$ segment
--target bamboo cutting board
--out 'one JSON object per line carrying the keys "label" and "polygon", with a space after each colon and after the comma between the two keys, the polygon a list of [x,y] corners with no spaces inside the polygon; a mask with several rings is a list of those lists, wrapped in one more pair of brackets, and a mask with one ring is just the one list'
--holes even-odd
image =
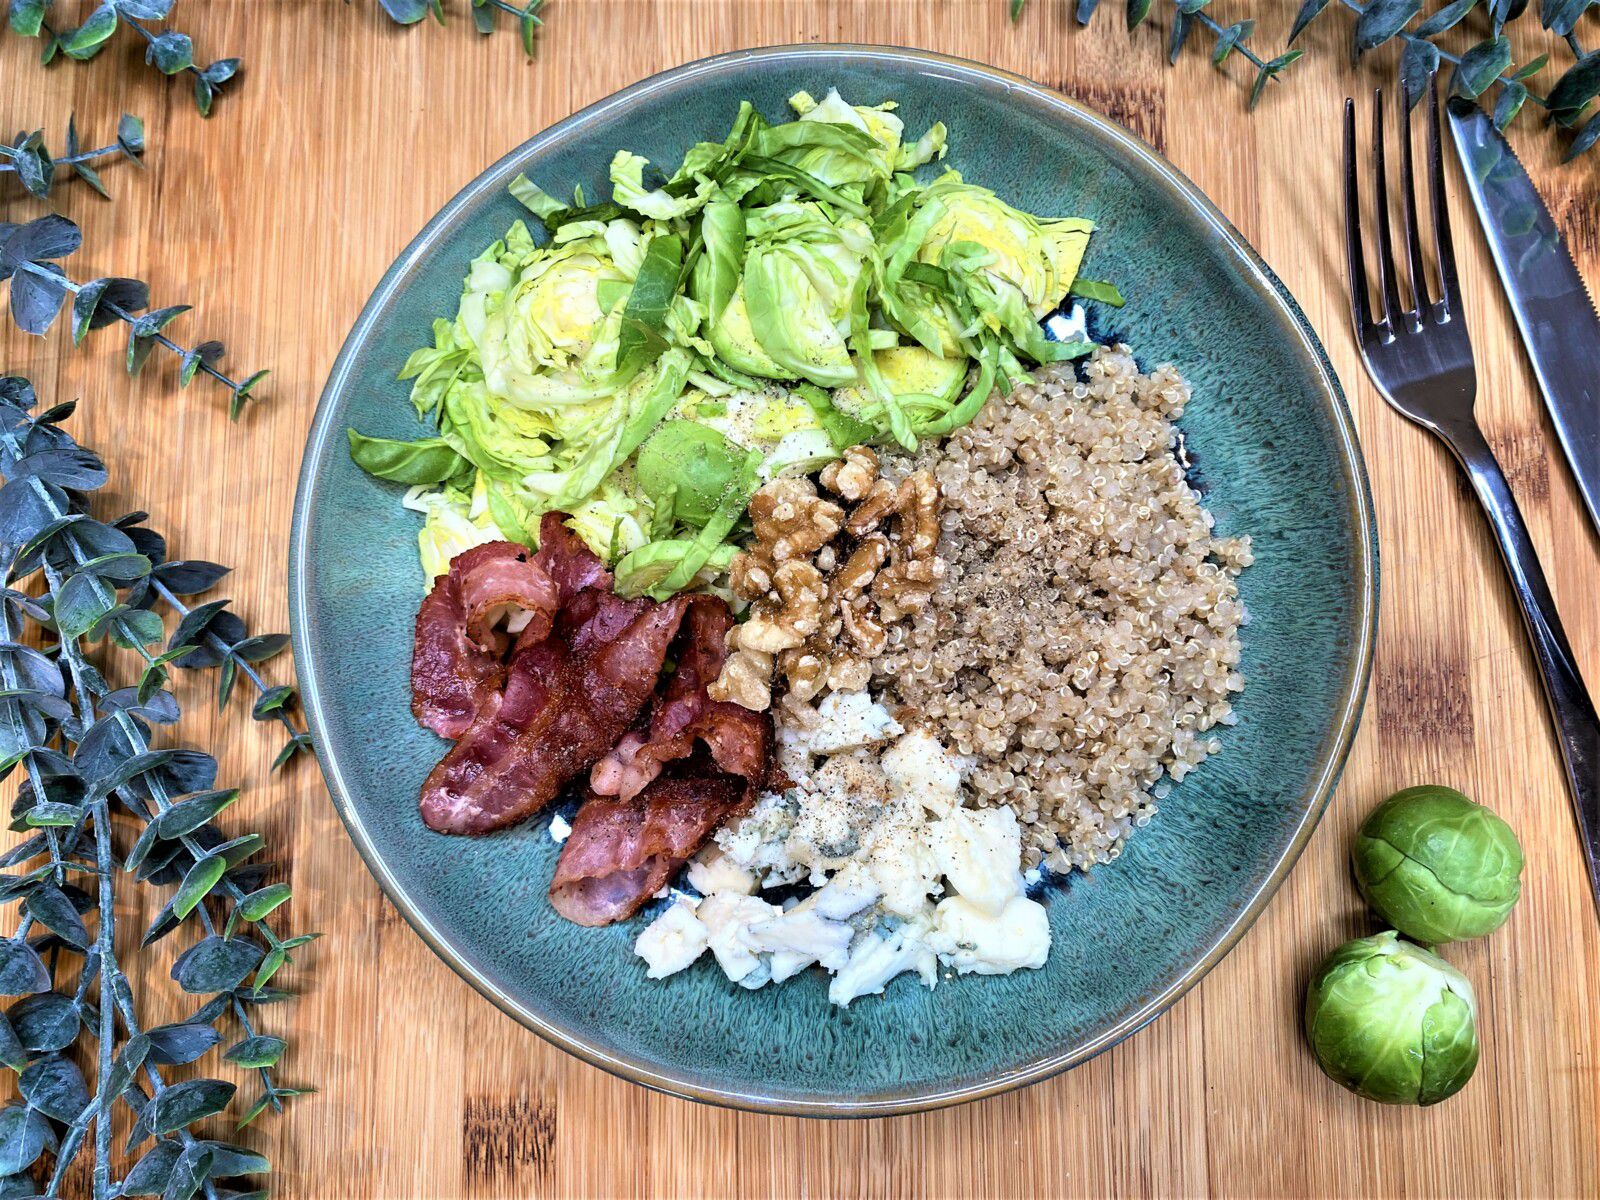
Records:
{"label": "bamboo cutting board", "polygon": [[[130,110],[149,122],[149,172],[109,167],[110,205],[67,183],[56,200],[85,230],[74,272],[147,277],[158,304],[194,303],[181,336],[225,339],[238,370],[273,369],[262,403],[234,426],[204,383],[179,394],[167,361],[128,381],[109,331],[72,352],[62,328],[41,342],[0,327],[0,368],[32,375],[46,403],[82,396],[75,432],[108,458],[115,501],[150,511],[179,554],[236,566],[227,589],[257,630],[284,629],[287,531],[300,450],[323,381],[346,332],[384,269],[430,215],[485,165],[551,122],[646,75],[718,51],[782,42],[853,41],[915,45],[994,63],[1077,97],[1148,138],[1211,197],[1288,283],[1324,340],[1356,413],[1372,476],[1382,543],[1383,609],[1373,693],[1342,784],[1300,865],[1242,945],[1166,1016],[1087,1066],[1022,1092],[923,1116],[835,1124],[738,1114],[653,1095],[564,1056],[500,1014],[435,958],[381,896],[347,839],[311,762],[269,777],[275,743],[237,711],[215,718],[202,683],[187,682],[185,736],[220,753],[224,776],[248,788],[235,817],[264,832],[295,885],[295,925],[327,934],[287,977],[304,998],[266,1014],[267,1029],[291,1038],[283,1079],[320,1089],[244,1135],[275,1160],[274,1194],[285,1197],[738,1196],[1600,1195],[1600,937],[1530,656],[1484,525],[1440,447],[1386,409],[1361,372],[1345,315],[1337,209],[1339,100],[1391,72],[1350,69],[1348,15],[1330,10],[1306,37],[1307,58],[1247,116],[1244,77],[1215,72],[1199,48],[1168,69],[1160,25],[1127,36],[1116,4],[1080,31],[1063,0],[1034,0],[1016,26],[999,0],[552,0],[536,62],[526,62],[510,32],[480,40],[465,19],[401,31],[368,0],[211,0],[175,10],[203,57],[243,56],[247,71],[204,122],[184,92],[138,62],[142,46],[124,34],[94,63],[37,68],[34,43],[0,38],[0,125],[45,129],[58,147],[71,108],[90,137]],[[1369,931],[1346,871],[1348,837],[1365,812],[1392,789],[1423,781],[1449,783],[1492,805],[1516,826],[1528,854],[1524,898],[1503,932],[1448,951],[1479,991],[1484,1059],[1466,1091],[1435,1110],[1390,1110],[1351,1097],[1321,1077],[1299,1034],[1301,992],[1315,962],[1341,940]],[[1462,192],[1452,176],[1468,317],[1479,360],[1481,416],[1519,496],[1587,678],[1600,681],[1600,543],[1584,521]],[[1600,290],[1600,154],[1561,168],[1555,142],[1529,118],[1515,135],[1593,290]],[[166,944],[132,960],[154,1023],[172,992]],[[1259,46],[1280,50],[1294,5],[1260,10]],[[0,217],[25,220],[43,210],[9,184],[0,189]],[[1247,15],[1247,5],[1217,0],[1223,21]]]}

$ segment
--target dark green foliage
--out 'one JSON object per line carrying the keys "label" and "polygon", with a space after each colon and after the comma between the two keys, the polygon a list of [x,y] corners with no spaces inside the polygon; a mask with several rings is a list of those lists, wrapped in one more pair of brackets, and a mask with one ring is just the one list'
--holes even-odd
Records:
{"label": "dark green foliage", "polygon": [[[287,997],[267,982],[312,935],[281,935],[268,922],[290,895],[251,859],[264,845],[254,832],[230,838],[215,825],[237,794],[216,788],[216,759],[197,750],[153,745],[154,730],[181,718],[177,698],[150,674],[163,660],[180,669],[218,669],[249,678],[260,696],[254,716],[286,726],[292,752],[305,743],[288,714],[292,690],[267,686],[254,669],[285,646],[280,635],[252,636],[222,600],[191,608],[178,598],[214,587],[226,570],[213,564],[168,559],[165,540],[137,512],[106,523],[90,514],[87,495],[107,484],[105,465],[61,428],[71,404],[36,414],[36,395],[27,380],[10,376],[0,380],[0,554],[6,568],[0,599],[0,777],[17,777],[10,825],[34,834],[0,857],[0,902],[20,907],[13,935],[0,939],[0,993],[14,997],[0,1016],[0,1068],[15,1071],[18,1101],[0,1110],[0,1177],[31,1171],[47,1194],[57,1195],[68,1167],[92,1144],[94,1195],[224,1196],[235,1193],[211,1181],[265,1173],[267,1160],[224,1142],[202,1139],[190,1128],[227,1110],[238,1085],[209,1077],[168,1084],[162,1072],[214,1053],[259,1077],[262,1098],[241,1120],[302,1093],[274,1078],[287,1044],[255,1027],[257,1007]],[[205,999],[189,1020],[145,1030],[113,936],[119,889],[137,882],[162,889],[167,899],[144,941],[174,935],[190,944],[178,954],[171,973],[182,991]],[[56,217],[5,229],[0,254],[47,262],[76,248],[76,227]],[[97,638],[147,662],[146,686],[113,690],[84,653]],[[155,1139],[120,1184],[110,1176],[109,1120],[120,1103],[135,1113],[128,1153]],[[111,840],[113,810],[140,830],[130,843]],[[163,653],[163,609],[177,614],[177,632]],[[126,281],[107,281],[100,298],[131,293]]]}
{"label": "dark green foliage", "polygon": [[11,144],[0,143],[0,174],[14,172],[25,189],[37,199],[46,199],[54,185],[66,176],[80,178],[102,196],[109,199],[109,195],[93,163],[113,155],[136,162],[145,150],[143,124],[139,118],[124,114],[120,121],[116,139],[107,145],[93,149],[83,149],[74,119],[69,114],[64,151],[58,156],[53,156],[46,146],[42,130],[18,134]]}
{"label": "dark green foliage", "polygon": [[[1175,63],[1194,28],[1205,29],[1212,41],[1211,59],[1214,66],[1222,67],[1235,52],[1248,61],[1254,72],[1249,97],[1249,107],[1253,109],[1259,102],[1267,86],[1302,56],[1302,51],[1291,51],[1270,60],[1261,58],[1247,44],[1255,29],[1256,21],[1248,17],[1225,27],[1205,11],[1211,0],[1172,0],[1171,24],[1167,41],[1168,63]],[[1154,0],[1125,0],[1126,26],[1131,31],[1151,17]],[[1295,33],[1326,4],[1329,0],[1306,0],[1296,23]],[[1087,24],[1098,4],[1098,0],[1076,0],[1075,17],[1079,24]],[[1010,9],[1011,20],[1016,21],[1026,8],[1026,0],[1013,0]]]}
{"label": "dark green foliage", "polygon": [[[238,73],[240,60],[228,57],[200,66],[194,60],[194,46],[189,36],[173,29],[151,29],[147,23],[166,20],[176,0],[104,0],[82,14],[81,25],[57,27],[50,22],[55,0],[11,0],[8,23],[13,33],[42,39],[41,62],[47,65],[59,57],[85,61],[101,53],[121,27],[129,29],[146,43],[145,61],[166,75],[189,74],[193,79],[196,104],[202,114],[208,117],[219,87]],[[75,15],[75,4],[62,4],[63,14]],[[91,170],[85,177],[98,190],[102,190]]]}
{"label": "dark green foliage", "polygon": [[[1491,103],[1496,127],[1505,128],[1529,103],[1547,110],[1551,126],[1576,130],[1565,156],[1568,161],[1600,142],[1600,114],[1590,110],[1600,91],[1600,51],[1585,52],[1574,31],[1579,19],[1600,0],[1539,0],[1540,25],[1565,41],[1576,60],[1545,97],[1524,82],[1548,64],[1549,54],[1542,54],[1515,70],[1511,44],[1502,31],[1528,11],[1528,0],[1450,0],[1421,21],[1424,0],[1340,0],[1337,5],[1355,16],[1354,49],[1359,57],[1397,40],[1403,44],[1398,58],[1400,89],[1409,106],[1416,106],[1444,63],[1452,64],[1451,86],[1457,94]],[[1298,49],[1265,61],[1245,45],[1254,30],[1255,20],[1247,18],[1225,26],[1204,11],[1212,0],[1173,0],[1167,46],[1168,60],[1175,63],[1194,27],[1204,27],[1212,36],[1212,61],[1220,68],[1236,51],[1255,68],[1248,105],[1253,109],[1271,82],[1303,55]],[[1476,17],[1491,33],[1460,56],[1441,47],[1436,40],[1463,26],[1481,5],[1486,14]],[[1292,45],[1329,6],[1332,0],[1300,0],[1287,41]],[[1130,30],[1149,18],[1154,0],[1125,0]],[[1076,0],[1076,19],[1084,25],[1096,9],[1098,0]],[[1009,13],[1014,22],[1024,13],[1028,0],[1010,0]]]}
{"label": "dark green foliage", "polygon": [[[92,330],[120,321],[128,330],[126,365],[129,374],[138,374],[152,351],[158,346],[180,357],[180,386],[185,386],[200,371],[230,390],[230,418],[238,418],[244,404],[266,372],[258,372],[239,383],[225,375],[215,365],[224,352],[220,342],[208,342],[189,350],[169,338],[164,330],[189,308],[175,305],[148,312],[149,288],[139,280],[110,277],[77,283],[67,276],[57,261],[74,253],[82,242],[77,225],[56,213],[19,225],[0,221],[0,282],[9,282],[11,313],[16,324],[27,333],[43,335],[55,321],[70,294],[72,338],[76,345]],[[68,481],[60,486],[77,487]]]}
{"label": "dark green foliage", "polygon": [[[545,0],[470,0],[470,9],[475,29],[481,34],[493,34],[499,23],[499,17],[503,14],[512,18],[524,51],[530,58],[534,56],[538,30],[543,24],[541,13]],[[378,0],[379,7],[390,19],[401,25],[414,25],[431,16],[441,25],[445,23],[446,13],[444,0]],[[1027,0],[1011,0],[1013,18]]]}

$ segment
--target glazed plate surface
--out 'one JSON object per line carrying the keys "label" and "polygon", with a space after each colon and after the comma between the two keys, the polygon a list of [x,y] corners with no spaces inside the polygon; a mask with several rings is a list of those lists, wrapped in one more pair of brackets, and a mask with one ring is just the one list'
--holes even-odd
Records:
{"label": "glazed plate surface", "polygon": [[[1169,1006],[1237,941],[1293,864],[1325,804],[1353,735],[1370,668],[1377,590],[1377,554],[1366,481],[1349,414],[1317,339],[1280,283],[1197,189],[1135,137],[1054,93],[993,69],[915,51],[861,46],[777,47],[708,59],[647,80],[541,133],[475,179],[431,221],[385,275],[346,342],[322,397],[306,449],[294,519],[290,589],[295,651],[312,733],[335,804],[383,889],[436,951],[498,1006],[555,1043],[610,1071],[675,1094],[754,1109],[822,1115],[884,1114],[962,1101],[1040,1079],[1100,1052]],[[421,595],[416,516],[399,508],[399,488],[367,478],[347,456],[345,428],[407,439],[425,434],[395,373],[438,316],[453,315],[468,262],[525,212],[505,187],[521,171],[556,195],[581,182],[590,196],[607,194],[606,165],[619,147],[670,165],[694,142],[722,136],[743,98],[777,121],[791,93],[835,86],[855,104],[897,99],[910,132],[942,119],[950,128],[950,167],[1032,213],[1090,216],[1098,225],[1082,274],[1115,281],[1129,301],[1091,330],[1098,340],[1127,340],[1145,366],[1172,361],[1195,387],[1182,423],[1193,474],[1224,534],[1251,533],[1257,562],[1239,581],[1252,622],[1243,632],[1245,687],[1221,753],[1177,786],[1117,863],[1046,889],[1054,945],[1047,967],[1000,978],[952,978],[931,992],[905,976],[844,1012],[829,1005],[821,972],[751,993],[728,981],[708,960],[663,982],[648,981],[630,946],[647,915],[607,930],[582,929],[558,918],[544,898],[557,852],[543,816],[500,836],[450,840],[425,830],[415,802],[421,782],[446,745],[411,719],[408,684],[411,625]]]}

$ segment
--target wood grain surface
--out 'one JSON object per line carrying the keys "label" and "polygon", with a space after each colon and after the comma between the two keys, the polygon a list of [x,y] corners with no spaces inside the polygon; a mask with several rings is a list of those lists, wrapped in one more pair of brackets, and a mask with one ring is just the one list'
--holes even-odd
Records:
{"label": "wood grain surface", "polygon": [[[349,843],[309,759],[283,777],[267,774],[277,743],[237,709],[217,719],[200,683],[187,683],[189,737],[220,750],[224,776],[248,788],[237,817],[268,834],[295,884],[295,925],[327,933],[289,976],[304,998],[268,1014],[267,1028],[292,1038],[284,1079],[320,1090],[245,1134],[275,1160],[274,1194],[282,1197],[1268,1195],[1594,1196],[1600,1193],[1600,939],[1530,655],[1484,524],[1440,447],[1386,409],[1361,372],[1344,311],[1337,212],[1339,103],[1347,91],[1390,79],[1391,63],[1351,70],[1348,15],[1330,10],[1305,39],[1308,58],[1249,115],[1243,74],[1215,72],[1199,48],[1167,68],[1161,22],[1127,36],[1117,4],[1080,31],[1063,0],[1039,0],[1012,26],[1003,0],[553,0],[536,62],[525,61],[511,33],[480,40],[466,19],[401,31],[368,0],[194,0],[176,9],[202,56],[242,55],[247,72],[203,121],[184,90],[141,65],[141,45],[125,34],[96,62],[37,68],[35,43],[0,38],[0,124],[62,136],[69,109],[94,137],[126,109],[149,121],[149,170],[109,167],[110,204],[69,182],[56,200],[85,230],[74,274],[136,274],[151,281],[157,303],[195,304],[174,332],[225,339],[238,369],[272,368],[263,401],[235,426],[203,383],[179,394],[170,361],[128,380],[112,330],[73,352],[62,329],[39,341],[0,326],[0,367],[31,374],[47,402],[82,397],[77,434],[108,457],[114,501],[151,511],[179,554],[235,565],[227,590],[258,629],[284,628],[288,523],[303,438],[338,346],[385,267],[435,210],[488,163],[557,119],[648,74],[718,51],[779,42],[862,41],[927,47],[1007,67],[1084,101],[1147,138],[1212,197],[1289,285],[1323,338],[1357,414],[1382,530],[1383,605],[1374,691],[1341,787],[1297,869],[1242,945],[1166,1016],[1087,1066],[1021,1092],[931,1115],[838,1124],[744,1115],[653,1095],[565,1056],[500,1014],[436,959],[382,897]],[[1504,931],[1448,951],[1479,989],[1483,1062],[1465,1092],[1434,1110],[1398,1110],[1354,1099],[1321,1076],[1300,1035],[1301,990],[1315,961],[1342,940],[1371,930],[1346,873],[1347,841],[1364,812],[1393,789],[1425,780],[1454,784],[1495,807],[1518,828],[1528,855],[1524,897]],[[1585,523],[1457,179],[1452,175],[1469,324],[1478,353],[1481,415],[1526,513],[1586,676],[1600,681],[1600,543]],[[1528,119],[1515,134],[1593,289],[1600,284],[1599,152],[1580,165],[1558,166],[1556,140]],[[166,944],[137,958],[152,1023],[171,994]],[[1262,47],[1281,48],[1294,4],[1257,5]],[[23,220],[43,210],[5,182],[0,216]],[[1250,14],[1238,0],[1217,0],[1224,20]]]}

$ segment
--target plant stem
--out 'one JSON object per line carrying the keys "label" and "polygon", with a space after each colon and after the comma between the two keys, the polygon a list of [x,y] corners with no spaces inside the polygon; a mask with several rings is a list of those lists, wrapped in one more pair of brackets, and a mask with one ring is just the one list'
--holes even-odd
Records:
{"label": "plant stem", "polygon": [[[1203,26],[1219,38],[1226,32],[1225,28],[1202,9],[1192,15],[1199,20]],[[1266,62],[1250,49],[1248,45],[1241,41],[1235,44],[1234,49],[1259,69],[1266,68]]]}
{"label": "plant stem", "polygon": [[[80,151],[76,154],[51,159],[57,165],[70,164],[74,165],[111,154],[121,149],[116,143],[102,148]],[[0,155],[12,160],[21,156],[16,148],[0,142]],[[0,163],[0,172],[17,170],[8,163]]]}
{"label": "plant stem", "polygon": [[[59,275],[44,269],[36,263],[24,262],[18,268],[41,278],[48,279],[72,295],[78,295],[84,287],[63,274]],[[236,392],[243,385],[235,382],[202,359],[197,364],[201,371]],[[102,301],[102,306],[121,321],[131,326],[138,319],[137,315],[110,301]],[[190,352],[184,347],[168,338],[158,331],[151,339],[170,351],[182,356]]]}

